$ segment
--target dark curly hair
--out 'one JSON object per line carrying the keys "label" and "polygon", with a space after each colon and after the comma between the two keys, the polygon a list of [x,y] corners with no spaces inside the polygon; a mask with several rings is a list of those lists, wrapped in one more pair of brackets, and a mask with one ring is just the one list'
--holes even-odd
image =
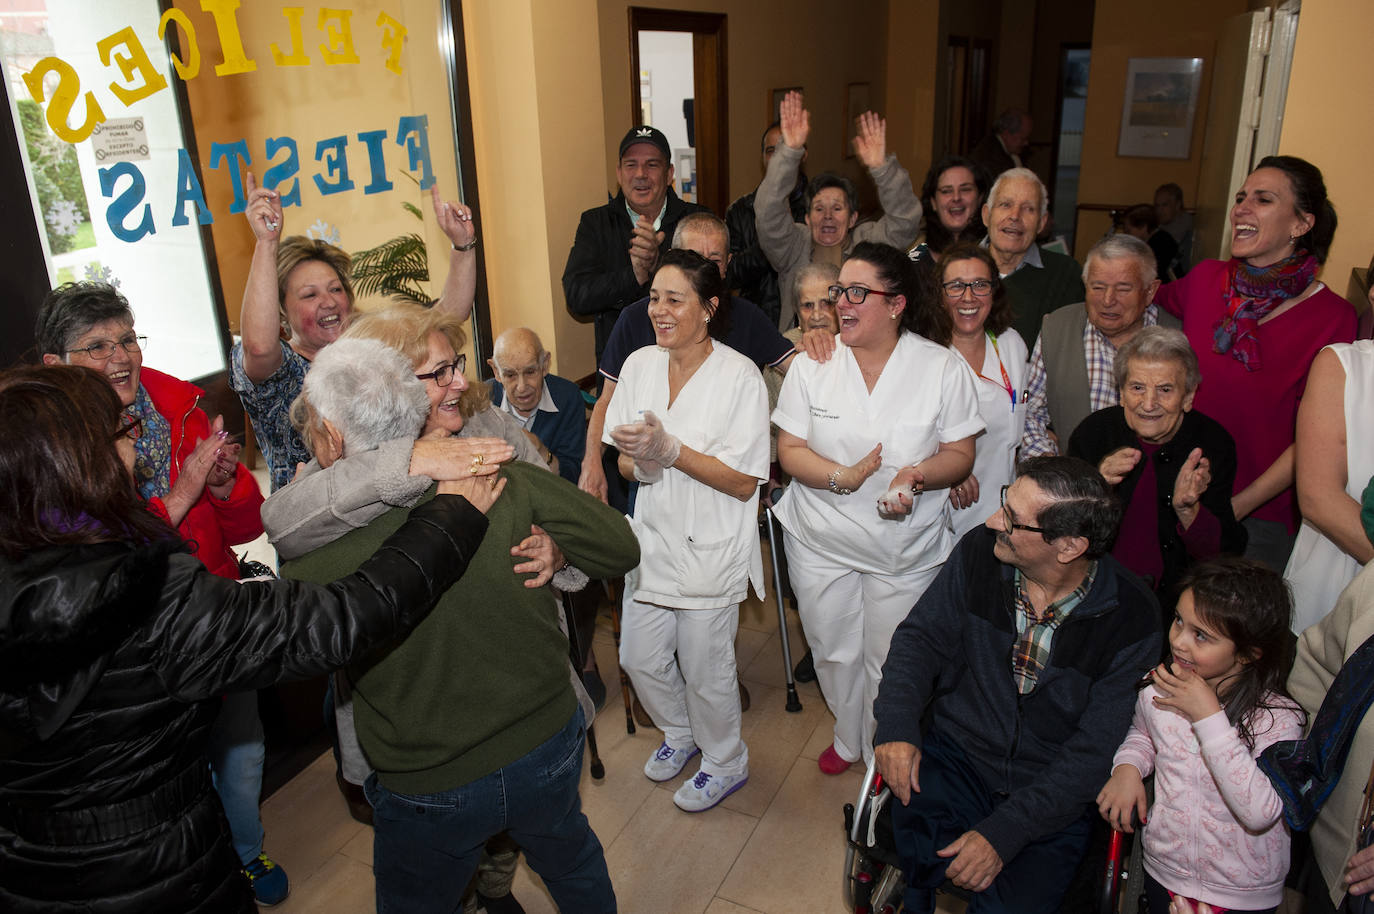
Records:
{"label": "dark curly hair", "polygon": [[937,308],[932,307],[916,266],[904,252],[888,244],[877,242],[861,242],[855,246],[847,261],[857,260],[872,265],[887,291],[905,296],[906,304],[900,320],[900,328],[916,333],[941,345],[948,345],[952,337],[952,322],[947,311],[943,307]]}
{"label": "dark curly hair", "polygon": [[[927,171],[920,193],[920,200],[927,216],[926,225],[926,244],[933,251],[942,253],[953,244],[964,241],[977,242],[986,232],[981,211],[982,204],[986,201],[991,182],[981,166],[966,157],[950,154],[939,161]],[[935,196],[940,180],[944,173],[953,168],[966,168],[973,175],[979,198],[967,224],[956,237],[936,218]]]}

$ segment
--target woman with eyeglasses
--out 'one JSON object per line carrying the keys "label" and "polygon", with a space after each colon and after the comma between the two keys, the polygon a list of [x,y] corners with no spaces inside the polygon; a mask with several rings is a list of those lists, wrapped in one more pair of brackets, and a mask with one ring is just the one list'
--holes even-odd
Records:
{"label": "woman with eyeglasses", "polygon": [[[269,468],[272,492],[290,483],[297,466],[312,457],[293,426],[288,415],[315,354],[342,335],[354,313],[355,298],[349,254],[333,244],[301,235],[285,236],[282,200],[277,191],[257,185],[252,172],[245,173],[246,217],[256,238],[240,315],[241,339],[231,350],[230,381],[244,405]],[[436,184],[430,189],[435,220],[452,245],[448,277],[435,307],[465,321],[471,310],[476,278],[476,228],[469,207],[442,199]]]}
{"label": "woman with eyeglasses", "polygon": [[[270,581],[240,584],[210,573],[178,534],[148,507],[130,479],[137,457],[129,432],[138,427],[107,380],[85,366],[24,366],[0,373],[0,428],[24,430],[0,441],[0,661],[0,908],[10,914],[98,910],[114,914],[173,911],[255,912],[254,893],[243,876],[206,762],[210,731],[225,692],[247,694],[276,682],[315,676],[370,654],[409,632],[463,573],[488,528],[483,515],[498,492],[486,483],[440,485],[440,494],[417,510],[365,567],[326,586]],[[64,342],[67,351],[94,340]]]}
{"label": "woman with eyeglasses", "polygon": [[1015,457],[1024,424],[1025,407],[1022,395],[1025,386],[1028,352],[1026,343],[1011,326],[1011,307],[994,262],[987,250],[972,242],[961,242],[947,248],[936,272],[935,307],[947,313],[951,324],[951,348],[961,355],[974,374],[980,415],[987,430],[976,439],[976,454],[971,474],[949,490],[950,520],[956,539],[984,523],[993,509],[988,497],[1014,479]]}
{"label": "woman with eyeglasses", "polygon": [[[241,446],[228,440],[220,416],[211,421],[197,405],[204,392],[194,385],[142,365],[145,337],[137,336],[130,304],[116,289],[103,283],[86,282],[64,284],[47,296],[37,319],[36,336],[44,364],[73,364],[97,370],[120,399],[123,420],[135,452],[133,475],[139,494],[192,547],[192,553],[214,574],[236,581],[241,574],[233,546],[255,540],[263,531],[259,513],[264,499],[251,473],[236,459]],[[265,747],[255,691],[224,695],[208,752],[216,786],[229,819],[235,850],[257,897],[267,903],[279,902],[290,889],[285,872],[264,854],[259,802]]]}
{"label": "woman with eyeglasses", "polygon": [[823,773],[838,774],[860,759],[872,759],[873,704],[892,633],[933,579],[953,546],[943,492],[922,494],[964,481],[975,463],[975,436],[984,429],[972,373],[950,347],[950,314],[924,304],[912,264],[900,249],[867,241],[856,246],[830,293],[837,303],[840,333],[835,355],[825,365],[804,357],[794,361],[772,417],[779,429],[778,454],[782,467],[795,479],[774,510],[784,529],[789,572],[822,690],[836,719],[834,742],[818,759]]}

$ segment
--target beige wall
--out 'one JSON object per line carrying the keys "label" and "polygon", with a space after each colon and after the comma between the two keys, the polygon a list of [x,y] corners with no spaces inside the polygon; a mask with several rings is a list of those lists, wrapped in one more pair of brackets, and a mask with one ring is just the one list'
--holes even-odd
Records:
{"label": "beige wall", "polygon": [[[1157,0],[1148,4],[1098,2],[1094,19],[1091,68],[1078,203],[1127,204],[1150,201],[1157,185],[1176,181],[1183,189],[1187,206],[1195,204],[1217,33],[1226,18],[1246,11],[1249,0],[1212,0],[1206,4],[1190,0]],[[1129,57],[1204,57],[1203,74],[1189,159],[1125,158],[1116,154]],[[1075,252],[1080,258],[1111,223],[1105,215],[1085,215],[1078,223]],[[1305,22],[1299,26],[1300,42]],[[1360,4],[1360,0],[1351,0],[1352,7]]]}
{"label": "beige wall", "polygon": [[464,3],[477,174],[484,216],[482,228],[493,334],[518,325],[533,327],[554,354],[554,372],[574,380],[594,370],[592,327],[573,320],[564,307],[561,277],[581,210],[604,200],[600,177],[604,165],[602,100],[595,0],[504,0]]}
{"label": "beige wall", "polygon": [[890,4],[887,31],[886,113],[888,122],[887,137],[889,146],[912,175],[918,191],[924,174],[933,162],[940,140],[937,136],[937,126],[943,122],[938,113],[940,94],[940,50],[942,46],[939,0],[906,0]]}
{"label": "beige wall", "polygon": [[1374,209],[1370,205],[1370,148],[1374,148],[1374,126],[1368,92],[1374,85],[1374,55],[1370,54],[1369,37],[1374,34],[1374,5],[1366,0],[1308,0],[1301,9],[1279,152],[1304,157],[1322,169],[1329,194],[1338,214],[1338,229],[1322,277],[1337,293],[1346,294],[1351,267],[1367,268],[1374,250]]}
{"label": "beige wall", "polygon": [[857,177],[859,167],[841,155],[842,136],[852,136],[852,125],[841,125],[846,87],[850,82],[869,82],[874,108],[885,113],[888,4],[885,0],[853,0],[844,4],[830,0],[598,0],[602,86],[605,109],[603,176],[600,199],[589,193],[587,206],[603,201],[606,189],[615,190],[614,161],[619,141],[631,124],[628,7],[657,7],[705,12],[724,12],[727,16],[730,165],[730,199],[753,190],[760,178],[758,139],[769,120],[769,90],[777,87],[804,86],[813,129],[806,168],[811,175],[829,169]]}

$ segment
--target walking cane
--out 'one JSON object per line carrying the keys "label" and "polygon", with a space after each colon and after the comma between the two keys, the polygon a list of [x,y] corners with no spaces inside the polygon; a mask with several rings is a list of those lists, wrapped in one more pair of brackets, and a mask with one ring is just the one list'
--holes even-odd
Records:
{"label": "walking cane", "polygon": [[[561,604],[566,625],[569,644],[569,653],[575,673],[580,676],[585,662],[585,658],[581,649],[576,617],[570,593],[560,591]],[[590,773],[593,779],[600,780],[604,778],[605,772],[604,766],[599,756],[594,730],[594,721],[588,721],[586,729],[587,748],[590,755]]]}
{"label": "walking cane", "polygon": [[800,712],[802,707],[795,685],[783,596],[779,556],[774,530],[774,520],[771,505],[776,503],[785,491],[782,487],[777,487],[768,493],[769,507],[765,507],[766,530],[769,544],[774,586],[774,593],[778,613],[779,629],[786,684],[786,697],[785,710],[789,712]]}

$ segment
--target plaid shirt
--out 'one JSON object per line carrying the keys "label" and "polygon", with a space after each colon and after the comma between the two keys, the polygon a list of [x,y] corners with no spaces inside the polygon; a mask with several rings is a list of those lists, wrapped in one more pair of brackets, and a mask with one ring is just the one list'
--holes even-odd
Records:
{"label": "plaid shirt", "polygon": [[1016,625],[1019,636],[1012,650],[1012,673],[1021,695],[1029,694],[1036,686],[1039,675],[1049,659],[1053,637],[1057,628],[1083,600],[1091,588],[1098,565],[1093,561],[1085,578],[1073,592],[1048,606],[1042,614],[1037,614],[1026,592],[1022,572],[1018,569],[1014,572]]}
{"label": "plaid shirt", "polygon": [[[1026,393],[1026,422],[1021,445],[1020,458],[1057,454],[1061,452],[1049,435],[1050,415],[1046,392],[1047,378],[1041,345],[1042,339],[1037,338],[1030,360]],[[1114,362],[1117,350],[1104,334],[1090,322],[1085,322],[1083,336],[1084,354],[1088,377],[1090,407],[1094,411],[1119,404],[1119,396],[1114,377]],[[1155,326],[1158,320],[1158,307],[1152,303],[1145,309],[1142,326]],[[1060,446],[1067,448],[1068,441],[1061,441]]]}

